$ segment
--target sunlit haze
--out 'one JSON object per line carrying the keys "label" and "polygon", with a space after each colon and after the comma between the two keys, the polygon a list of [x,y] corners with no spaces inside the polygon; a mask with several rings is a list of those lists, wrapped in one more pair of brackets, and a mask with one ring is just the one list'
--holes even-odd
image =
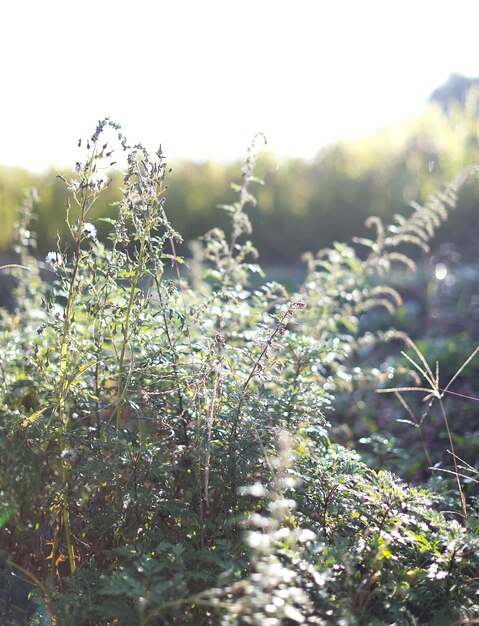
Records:
{"label": "sunlit haze", "polygon": [[160,142],[167,157],[226,160],[240,158],[254,133],[262,131],[275,154],[311,158],[327,142],[368,133],[420,112],[431,92],[455,71],[471,77],[479,75],[477,44],[478,3],[474,1],[419,1],[295,0],[168,0],[83,0],[79,2],[18,0],[3,3],[0,13],[1,35],[0,40],[2,93],[0,127],[0,164],[23,166],[35,170],[72,164],[76,158],[76,139],[91,132],[100,117],[109,116],[120,123],[128,137],[155,149]]}

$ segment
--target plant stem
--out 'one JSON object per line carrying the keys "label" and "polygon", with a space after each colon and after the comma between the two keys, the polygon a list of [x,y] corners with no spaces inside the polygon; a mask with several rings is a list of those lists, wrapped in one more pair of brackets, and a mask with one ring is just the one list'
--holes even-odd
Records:
{"label": "plant stem", "polygon": [[466,522],[468,518],[465,496],[460,482],[459,475],[459,470],[457,464],[457,459],[451,431],[450,430],[448,419],[445,411],[441,396],[438,394],[438,399],[446,429],[451,450],[450,451],[453,457],[454,469],[458,490],[460,498],[461,506],[464,522]]}
{"label": "plant stem", "polygon": [[[241,389],[240,399],[234,416],[231,436],[230,441],[230,471],[231,487],[233,494],[233,509],[235,509],[237,504],[236,497],[237,483],[236,485],[237,476],[236,465],[234,457],[232,453],[236,443],[241,412],[246,398],[247,389],[269,348],[272,346],[273,342],[277,335],[282,333],[286,327],[285,320],[292,315],[294,308],[304,306],[303,303],[291,302],[266,342],[264,348],[256,359],[250,372],[246,380]],[[261,439],[255,423],[253,421],[253,427],[264,458],[272,474],[273,481],[275,481],[275,473],[267,452]]]}
{"label": "plant stem", "polygon": [[[74,263],[70,280],[59,347],[60,357],[60,368],[58,386],[58,410],[61,427],[61,438],[64,439],[68,427],[69,419],[66,409],[66,397],[69,385],[68,380],[68,368],[69,336],[73,319],[74,309],[77,293],[77,279],[79,271],[81,256],[81,246],[86,214],[94,201],[89,192],[89,181],[93,171],[93,166],[96,150],[96,145],[89,160],[82,189],[84,194],[81,200],[77,200],[80,210],[75,236]],[[61,496],[63,521],[70,571],[71,575],[75,570],[76,566],[70,524],[68,489],[69,488],[68,471],[62,464],[61,477],[65,489]]]}
{"label": "plant stem", "polygon": [[116,411],[116,429],[119,430],[121,423],[121,414],[127,390],[127,380],[123,386],[123,378],[125,356],[130,334],[130,323],[133,305],[137,290],[138,283],[142,273],[145,250],[146,237],[149,230],[146,226],[140,245],[140,249],[138,253],[137,262],[134,275],[130,287],[130,292],[125,317],[122,334],[123,336],[118,364],[117,400]]}
{"label": "plant stem", "polygon": [[7,561],[12,567],[20,572],[24,576],[32,581],[33,583],[39,590],[45,603],[45,607],[47,611],[50,622],[50,626],[59,626],[59,623],[57,619],[54,611],[53,606],[51,595],[47,588],[35,575],[12,561]]}

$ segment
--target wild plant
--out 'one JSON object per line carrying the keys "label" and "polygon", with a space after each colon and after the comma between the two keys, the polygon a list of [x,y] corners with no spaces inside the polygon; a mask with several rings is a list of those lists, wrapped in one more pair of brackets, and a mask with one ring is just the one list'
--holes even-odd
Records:
{"label": "wild plant", "polygon": [[[131,146],[117,125],[104,119],[85,142],[88,157],[77,165],[75,178],[64,181],[71,195],[65,214],[68,239],[59,238],[38,272],[46,278],[32,293],[32,306],[3,312],[1,324],[1,389],[0,540],[10,569],[22,572],[37,589],[51,623],[123,625],[245,623],[364,623],[376,619],[415,623],[443,610],[456,618],[469,615],[477,608],[472,539],[466,527],[452,525],[441,511],[442,498],[408,487],[391,474],[371,471],[355,454],[329,442],[326,416],[335,394],[359,377],[353,357],[393,334],[369,333],[361,326],[361,314],[375,306],[392,310],[401,301],[396,291],[378,281],[394,262],[411,265],[397,250],[399,244],[427,244],[444,211],[430,204],[387,230],[375,219],[376,240],[368,243],[371,253],[364,259],[351,246],[339,245],[308,258],[308,274],[297,294],[276,283],[252,281],[260,274],[246,207],[253,202],[255,144],[248,153],[236,202],[224,208],[231,216],[230,231],[214,229],[197,242],[191,263],[175,253],[181,238],[174,228],[174,210],[167,201],[168,166],[161,150],[151,157],[139,143]],[[127,157],[121,199],[106,242],[97,240],[94,203],[109,183],[108,171],[113,159],[113,142]],[[22,274],[17,292],[26,303],[30,296]],[[369,372],[377,380],[389,377],[390,369]],[[245,542],[240,522],[255,529]],[[18,263],[32,269],[35,262],[24,256]],[[287,431],[278,447],[278,432]]]}
{"label": "wild plant", "polygon": [[[440,387],[439,374],[439,363],[436,361],[436,369],[434,374],[425,357],[414,342],[410,338],[406,338],[406,344],[413,352],[416,358],[411,357],[406,352],[402,353],[422,377],[425,386],[386,388],[377,391],[384,393],[394,393],[398,398],[413,420],[412,424],[420,431],[426,456],[430,467],[432,466],[431,458],[426,446],[422,432],[422,424],[427,417],[429,411],[434,402],[437,401],[446,431],[449,447],[448,452],[452,458],[457,487],[460,500],[462,517],[465,523],[468,517],[465,496],[461,483],[456,451],[450,424],[443,401],[444,396],[449,393],[449,389],[453,383],[460,375],[464,368],[472,361],[479,351],[479,346],[471,353],[444,388]],[[416,418],[411,408],[404,398],[404,392],[420,392],[425,394],[423,402],[427,403],[427,408],[422,414],[420,420]]]}
{"label": "wild plant", "polygon": [[261,514],[256,512],[246,521],[249,529],[245,539],[250,549],[252,570],[246,579],[236,582],[223,591],[228,612],[223,619],[223,624],[251,624],[275,626],[285,623],[313,624],[318,622],[314,617],[314,606],[310,596],[312,588],[320,589],[325,581],[301,555],[303,547],[315,539],[314,533],[297,525],[293,514],[296,504],[294,500],[287,498],[287,492],[293,492],[298,481],[290,474],[291,464],[292,442],[284,430],[279,436],[279,450],[271,466],[273,479],[269,490],[259,482],[241,489],[242,494],[253,496],[267,502],[266,510]]}
{"label": "wild plant", "polygon": [[[366,247],[368,252],[365,258],[351,246],[337,243],[333,249],[320,251],[317,255],[307,254],[308,274],[301,292],[303,299],[308,305],[305,311],[307,329],[316,328],[315,335],[323,345],[329,343],[329,352],[319,371],[324,378],[325,388],[338,395],[344,391],[347,404],[349,392],[359,388],[363,396],[368,387],[373,393],[378,386],[389,386],[388,380],[406,378],[405,386],[420,386],[424,367],[424,358],[421,354],[419,367],[410,360],[403,365],[391,358],[391,352],[385,351],[385,345],[393,343],[401,345],[406,349],[415,345],[408,336],[393,329],[374,331],[368,327],[368,316],[371,311],[382,309],[392,315],[403,302],[397,289],[390,287],[384,279],[394,267],[399,266],[414,271],[417,266],[412,254],[414,248],[427,252],[432,237],[456,205],[458,193],[469,179],[477,176],[478,167],[472,166],[463,170],[445,189],[434,196],[423,205],[413,203],[410,217],[396,216],[394,224],[386,227],[378,217],[370,217],[367,224],[375,230],[375,237],[355,239],[356,243]],[[412,419],[421,438],[428,466],[432,465],[423,430],[424,417]],[[447,419],[442,419],[454,460],[454,443]],[[407,418],[411,418],[411,407],[404,406],[404,396],[399,399],[408,413]],[[428,379],[436,379],[429,370]],[[323,313],[317,318],[315,310],[319,310]],[[420,355],[416,345],[414,357]],[[431,388],[431,392],[436,395],[440,392]],[[461,501],[462,493],[458,484]],[[463,502],[461,508],[464,515]]]}

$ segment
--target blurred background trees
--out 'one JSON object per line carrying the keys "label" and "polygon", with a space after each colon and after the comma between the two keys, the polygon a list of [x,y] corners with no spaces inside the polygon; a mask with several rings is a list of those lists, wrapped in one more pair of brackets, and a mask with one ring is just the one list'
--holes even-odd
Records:
{"label": "blurred background trees", "polygon": [[[479,161],[479,124],[477,112],[477,81],[454,74],[443,86],[434,91],[429,104],[420,115],[397,126],[363,138],[340,141],[321,149],[312,161],[297,159],[277,160],[273,153],[266,151],[259,160],[258,175],[266,182],[257,193],[258,205],[249,209],[253,226],[253,242],[260,252],[263,265],[272,266],[299,265],[302,253],[307,250],[315,251],[336,241],[348,241],[352,236],[364,233],[364,222],[368,215],[379,215],[388,222],[393,214],[407,212],[410,201],[421,202],[450,180],[466,165]],[[239,179],[240,163],[228,163],[178,161],[171,163],[173,172],[170,178],[166,209],[174,226],[189,242],[228,218],[217,207],[233,197],[230,181]],[[39,200],[35,207],[39,254],[44,254],[55,247],[55,232],[62,233],[66,188],[53,171],[40,175],[14,168],[2,167],[0,173],[0,253],[6,254],[11,250],[16,211],[23,201],[25,189],[31,186],[37,187]],[[459,205],[436,239],[436,246],[447,240],[459,248],[464,261],[476,254],[476,241],[479,224],[479,187],[477,183],[468,186],[461,194]],[[96,217],[112,215],[116,210],[114,203],[119,197],[120,175],[112,171],[113,182],[96,206]],[[99,223],[99,235],[105,237],[109,225]],[[188,257],[189,253],[186,243],[180,253]],[[69,171],[61,171],[64,177],[69,178]]]}

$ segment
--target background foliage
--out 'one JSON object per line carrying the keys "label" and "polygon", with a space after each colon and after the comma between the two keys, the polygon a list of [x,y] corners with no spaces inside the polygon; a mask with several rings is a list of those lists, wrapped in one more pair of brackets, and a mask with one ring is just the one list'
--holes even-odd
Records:
{"label": "background foliage", "polygon": [[[330,245],[336,240],[347,241],[353,236],[364,234],[364,222],[368,215],[378,215],[389,222],[395,213],[404,213],[411,201],[421,202],[447,182],[464,166],[477,161],[479,145],[475,98],[472,93],[465,107],[457,103],[444,112],[439,104],[432,105],[421,115],[398,126],[361,139],[339,142],[321,150],[312,162],[287,159],[278,162],[272,153],[265,153],[258,159],[257,174],[266,182],[257,192],[258,203],[250,212],[253,229],[253,241],[267,266],[299,264],[302,252]],[[227,216],[218,211],[217,205],[233,200],[230,181],[234,180],[240,164],[176,162],[168,182],[167,208],[173,224],[188,243],[215,226],[227,225]],[[55,231],[66,232],[63,218],[67,192],[55,172],[36,176],[18,169],[0,168],[0,249],[11,250],[16,207],[23,201],[23,189],[32,185],[38,189],[39,202],[34,209],[38,219],[32,224],[37,233],[39,251],[44,254],[55,246]],[[458,208],[449,218],[446,231],[439,232],[435,242],[453,242],[467,261],[473,259],[475,252],[475,233],[479,227],[476,208],[479,192],[477,185],[471,185],[460,197]],[[99,215],[114,216],[112,203],[119,200],[120,174],[112,172],[113,182],[98,201],[96,210]],[[99,224],[100,237],[106,236],[107,226]],[[186,256],[191,255],[186,246],[180,250]],[[67,180],[72,173],[62,172]]]}

